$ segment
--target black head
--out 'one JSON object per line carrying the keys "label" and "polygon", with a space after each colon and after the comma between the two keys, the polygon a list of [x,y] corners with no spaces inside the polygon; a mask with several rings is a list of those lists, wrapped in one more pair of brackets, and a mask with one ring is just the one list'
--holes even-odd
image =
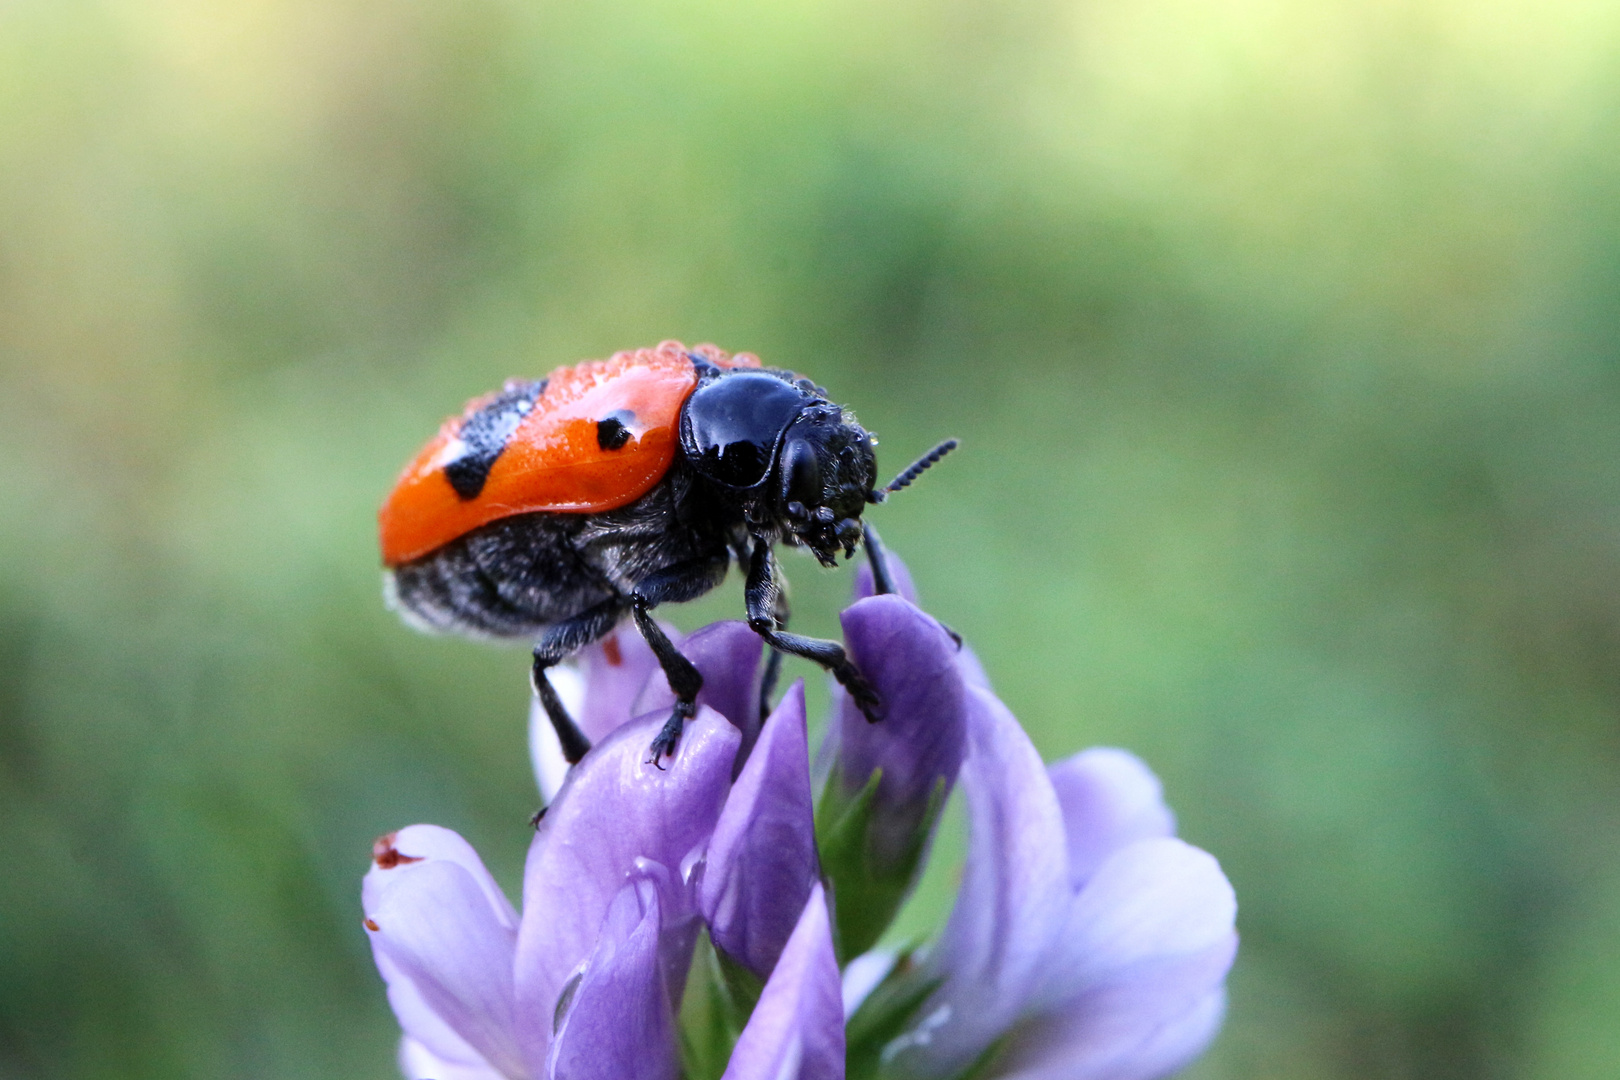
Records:
{"label": "black head", "polygon": [[750,530],[774,533],[784,541],[808,547],[824,565],[832,565],[839,551],[852,555],[861,537],[860,515],[873,496],[875,464],[872,439],[858,423],[814,385],[785,372],[755,369],[722,370],[703,364],[699,385],[681,411],[680,449],[694,470],[741,510]]}

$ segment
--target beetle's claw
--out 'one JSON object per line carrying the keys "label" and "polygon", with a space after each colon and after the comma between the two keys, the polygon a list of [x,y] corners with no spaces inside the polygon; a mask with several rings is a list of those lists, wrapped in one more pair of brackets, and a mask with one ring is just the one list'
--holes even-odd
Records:
{"label": "beetle's claw", "polygon": [[869,723],[878,723],[882,718],[882,703],[876,692],[866,680],[856,672],[843,683],[850,696]]}
{"label": "beetle's claw", "polygon": [[651,743],[649,749],[650,756],[647,762],[662,771],[666,768],[662,763],[662,759],[668,757],[672,758],[679,744],[688,710],[683,708],[678,702],[670,717]]}

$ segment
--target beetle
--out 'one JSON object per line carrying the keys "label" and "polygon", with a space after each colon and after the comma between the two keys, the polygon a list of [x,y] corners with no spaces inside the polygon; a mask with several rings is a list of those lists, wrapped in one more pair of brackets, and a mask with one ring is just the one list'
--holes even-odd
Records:
{"label": "beetle", "polygon": [[733,559],[746,570],[745,601],[748,624],[771,648],[764,698],[784,653],[809,658],[835,676],[871,721],[878,718],[881,703],[839,643],[791,633],[773,549],[779,543],[806,549],[827,567],[865,544],[879,591],[890,591],[877,535],[862,519],[863,509],[905,486],[957,444],[948,439],[882,489],[876,486],[875,439],[819,386],[791,372],[762,366],[755,355],[669,342],[557,369],[539,381],[512,380],[448,420],[406,467],[378,513],[388,603],[417,628],[499,638],[533,637],[533,686],[571,764],[591,748],[551,686],[547,670],[631,616],[667,676],[677,704],[650,747],[652,764],[673,753],[703,683],[698,670],[674,646],[650,614],[659,604],[696,599],[722,582]]}

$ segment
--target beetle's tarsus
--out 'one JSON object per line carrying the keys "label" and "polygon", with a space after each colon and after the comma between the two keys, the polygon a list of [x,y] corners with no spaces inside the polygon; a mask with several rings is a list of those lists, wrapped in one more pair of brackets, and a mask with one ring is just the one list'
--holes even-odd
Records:
{"label": "beetle's tarsus", "polygon": [[647,762],[662,771],[666,770],[661,760],[666,757],[673,758],[684,730],[684,722],[695,714],[695,708],[690,704],[678,701],[670,716],[653,740],[649,748],[650,757]]}

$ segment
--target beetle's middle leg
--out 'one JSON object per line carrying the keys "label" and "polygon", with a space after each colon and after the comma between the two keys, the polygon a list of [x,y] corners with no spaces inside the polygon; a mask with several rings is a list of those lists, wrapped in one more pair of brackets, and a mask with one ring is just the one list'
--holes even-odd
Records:
{"label": "beetle's middle leg", "polygon": [[775,574],[774,558],[769,544],[759,539],[751,554],[745,587],[745,601],[749,625],[771,648],[811,660],[830,672],[845,689],[870,722],[879,720],[879,700],[875,692],[838,642],[779,631],[776,621],[777,605],[781,590]]}

